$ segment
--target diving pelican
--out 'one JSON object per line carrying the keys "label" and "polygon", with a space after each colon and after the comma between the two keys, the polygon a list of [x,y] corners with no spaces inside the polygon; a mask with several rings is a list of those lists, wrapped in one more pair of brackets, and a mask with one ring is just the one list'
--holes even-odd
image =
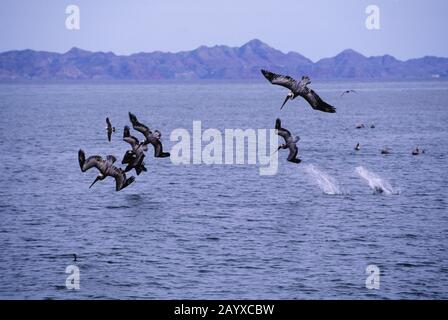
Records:
{"label": "diving pelican", "polygon": [[86,172],[88,170],[94,167],[100,172],[89,188],[91,188],[97,181],[104,180],[108,175],[114,178],[116,182],[116,191],[120,191],[130,185],[135,179],[133,176],[126,178],[125,172],[121,169],[112,164],[117,160],[113,155],[108,155],[105,160],[101,157],[97,155],[91,156],[86,159],[84,150],[80,149],[78,153],[78,158],[80,167],[82,172]]}
{"label": "diving pelican", "polygon": [[300,96],[306,100],[310,104],[313,109],[325,112],[331,113],[335,113],[336,109],[332,106],[323,101],[313,90],[306,86],[312,82],[308,76],[303,76],[299,82],[289,76],[279,75],[266,70],[261,70],[261,71],[265,78],[273,84],[278,85],[285,87],[290,90],[280,109],[282,109],[286,103],[289,99],[293,100],[298,96]]}
{"label": "diving pelican", "polygon": [[288,130],[281,127],[281,121],[280,119],[276,119],[275,130],[276,128],[276,133],[280,136],[284,138],[285,142],[285,143],[279,146],[277,150],[284,149],[288,149],[291,151],[290,152],[287,159],[288,161],[293,163],[297,163],[297,164],[301,162],[301,160],[297,158],[298,153],[298,149],[296,144],[300,139],[300,137],[296,136],[295,137],[291,135],[291,134]]}

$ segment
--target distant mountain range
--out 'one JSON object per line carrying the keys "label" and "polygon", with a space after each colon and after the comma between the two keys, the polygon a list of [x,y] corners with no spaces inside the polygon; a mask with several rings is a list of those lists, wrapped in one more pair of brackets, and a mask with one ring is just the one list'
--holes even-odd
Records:
{"label": "distant mountain range", "polygon": [[314,62],[300,54],[295,52],[284,53],[258,40],[252,40],[240,47],[217,46],[211,47],[202,46],[194,50],[175,53],[162,52],[138,53],[126,56],[116,55],[111,52],[92,52],[74,48],[64,54],[29,50],[11,51],[0,53],[0,80],[169,80],[222,80],[261,79],[260,69],[264,68],[279,73],[288,74],[297,78],[303,75],[308,75],[312,78],[327,79],[363,79],[367,80],[400,79],[423,79],[448,78],[448,58],[428,56],[422,58],[401,61],[389,55],[367,57],[353,50],[346,50],[331,58],[327,58]]}

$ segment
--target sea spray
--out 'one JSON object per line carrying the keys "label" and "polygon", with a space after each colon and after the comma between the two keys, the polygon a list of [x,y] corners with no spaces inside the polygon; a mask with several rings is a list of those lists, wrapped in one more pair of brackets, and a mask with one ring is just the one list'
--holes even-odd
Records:
{"label": "sea spray", "polygon": [[368,183],[369,187],[375,192],[373,193],[383,194],[387,195],[398,194],[399,192],[393,189],[391,185],[385,180],[381,178],[381,177],[374,173],[361,166],[355,168],[355,170],[358,175],[364,180]]}
{"label": "sea spray", "polygon": [[320,188],[324,194],[333,195],[340,195],[344,194],[343,190],[335,178],[332,177],[321,169],[314,165],[310,164],[303,167],[310,178],[310,180]]}

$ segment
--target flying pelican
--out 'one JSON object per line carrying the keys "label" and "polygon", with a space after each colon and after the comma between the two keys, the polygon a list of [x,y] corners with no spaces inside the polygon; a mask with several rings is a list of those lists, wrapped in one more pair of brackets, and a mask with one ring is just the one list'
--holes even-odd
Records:
{"label": "flying pelican", "polygon": [[130,112],[129,113],[129,117],[131,122],[134,129],[134,130],[138,131],[144,135],[146,139],[147,142],[152,144],[154,148],[154,157],[158,157],[162,158],[171,156],[169,155],[171,154],[167,152],[163,152],[163,147],[161,141],[160,142],[161,135],[160,131],[156,130],[153,132],[145,125],[141,123],[138,121],[136,116]]}
{"label": "flying pelican", "polygon": [[128,164],[125,170],[126,173],[134,168],[138,176],[142,171],[147,171],[143,161],[145,157],[144,152],[148,150],[147,146],[148,142],[147,141],[139,142],[139,140],[133,136],[130,135],[130,128],[125,125],[123,135],[123,140],[131,145],[132,149],[127,151],[122,161],[122,164]]}
{"label": "flying pelican", "polygon": [[360,150],[360,144],[359,141],[355,147],[355,150],[358,151]]}
{"label": "flying pelican", "polygon": [[107,126],[106,129],[109,143],[111,140],[112,131],[113,132],[115,132],[115,127],[113,127],[108,117],[106,119]]}
{"label": "flying pelican", "polygon": [[341,95],[342,98],[345,94],[354,93],[358,93],[354,90],[348,90],[344,91]]}
{"label": "flying pelican", "polygon": [[300,137],[296,136],[294,138],[288,130],[281,127],[281,121],[280,119],[276,119],[276,121],[275,128],[278,135],[284,138],[285,142],[285,143],[279,146],[278,150],[282,149],[286,149],[289,148],[290,152],[287,159],[288,161],[293,163],[297,163],[297,164],[301,162],[301,160],[297,158],[298,153],[298,149],[296,144],[300,139]]}
{"label": "flying pelican", "polygon": [[261,70],[261,71],[265,78],[273,84],[278,85],[285,87],[290,90],[280,109],[282,109],[286,103],[289,99],[293,100],[298,96],[300,96],[306,100],[310,104],[313,109],[331,113],[335,113],[336,109],[332,106],[323,101],[313,90],[306,86],[312,82],[308,76],[303,76],[299,82],[289,76],[279,75],[266,70]]}
{"label": "flying pelican", "polygon": [[97,155],[91,156],[86,159],[84,150],[80,149],[78,153],[78,158],[80,167],[82,172],[85,172],[90,169],[94,167],[99,170],[99,174],[90,186],[90,189],[98,180],[104,180],[108,175],[114,178],[116,182],[116,191],[120,191],[130,185],[136,178],[132,176],[127,179],[125,172],[121,169],[112,164],[117,160],[113,155],[108,155],[104,161],[101,157]]}

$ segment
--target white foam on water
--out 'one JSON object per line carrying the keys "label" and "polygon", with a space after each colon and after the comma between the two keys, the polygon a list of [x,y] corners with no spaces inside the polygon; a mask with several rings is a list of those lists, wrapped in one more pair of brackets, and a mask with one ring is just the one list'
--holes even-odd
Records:
{"label": "white foam on water", "polygon": [[315,165],[310,164],[303,167],[310,178],[310,180],[320,188],[324,194],[333,195],[340,195],[345,194],[341,187],[335,178],[334,178]]}
{"label": "white foam on water", "polygon": [[399,191],[395,190],[390,184],[390,183],[385,180],[378,175],[373,172],[372,172],[361,166],[355,168],[355,170],[358,175],[364,180],[368,183],[369,187],[375,192],[373,193],[389,195],[398,194],[399,194]]}

